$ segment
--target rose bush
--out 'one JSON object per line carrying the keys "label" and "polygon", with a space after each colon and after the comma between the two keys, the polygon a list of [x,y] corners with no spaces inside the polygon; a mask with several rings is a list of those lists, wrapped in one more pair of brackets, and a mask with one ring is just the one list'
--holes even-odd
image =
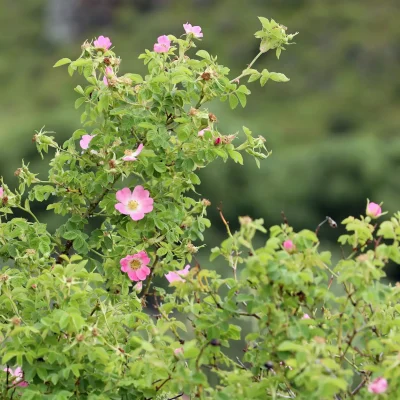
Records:
{"label": "rose bush", "polygon": [[[120,60],[114,53],[110,39],[103,36],[84,44],[78,60],[62,59],[55,66],[68,65],[69,74],[81,73],[88,86],[77,86],[76,108],[83,107],[82,126],[61,146],[49,132],[39,130],[33,138],[40,155],[54,149],[47,179],[42,180],[24,164],[15,172],[20,184],[14,191],[1,179],[0,196],[0,256],[4,262],[0,277],[1,396],[5,399],[177,399],[187,395],[193,398],[238,399],[293,398],[316,399],[372,398],[379,394],[395,400],[399,392],[398,305],[399,288],[381,283],[385,263],[399,263],[400,213],[380,224],[371,221],[383,215],[380,204],[368,203],[365,217],[343,220],[348,233],[338,238],[343,248],[343,259],[332,262],[330,252],[320,250],[319,230],[294,232],[287,222],[271,228],[263,247],[254,248],[254,234],[267,234],[261,220],[240,217],[240,231],[232,233],[221,211],[221,218],[227,229],[228,239],[212,251],[211,258],[224,257],[227,269],[222,277],[211,267],[200,265],[195,257],[205,229],[211,224],[206,215],[211,202],[198,196],[195,187],[201,183],[196,172],[219,158],[243,164],[243,152],[254,158],[257,164],[269,155],[263,136],[253,137],[250,130],[244,127],[244,141],[235,145],[242,135],[219,132],[217,117],[205,105],[213,99],[228,100],[231,108],[245,105],[250,91],[240,80],[288,82],[285,74],[255,69],[254,64],[263,53],[275,49],[277,58],[294,37],[275,21],[260,18],[262,29],[255,34],[261,40],[259,53],[237,78],[228,79],[229,69],[217,63],[217,58],[204,50],[192,51],[204,35],[200,27],[185,23],[183,36],[160,35],[152,50],[139,56],[149,68],[147,76],[120,72]],[[53,233],[30,211],[32,201],[46,202],[48,208],[65,220]],[[169,283],[168,291],[153,284],[156,276]],[[26,218],[12,216],[15,210],[26,214]],[[145,312],[150,300],[154,305]]]}

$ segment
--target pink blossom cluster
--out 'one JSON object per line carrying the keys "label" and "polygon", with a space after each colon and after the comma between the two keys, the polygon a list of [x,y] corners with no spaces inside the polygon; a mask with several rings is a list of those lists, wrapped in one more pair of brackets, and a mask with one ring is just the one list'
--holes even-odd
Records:
{"label": "pink blossom cluster", "polygon": [[107,50],[111,47],[112,43],[108,37],[100,36],[94,41],[94,46],[99,49]]}
{"label": "pink blossom cluster", "polygon": [[290,253],[294,251],[295,251],[296,248],[292,240],[288,239],[283,242],[283,247],[286,251]]}
{"label": "pink blossom cluster", "polygon": [[14,385],[21,387],[25,387],[29,385],[29,383],[23,380],[24,376],[23,371],[21,367],[18,367],[14,370],[10,368],[4,368],[3,371],[4,371],[11,375],[12,378],[14,378],[13,386]]}
{"label": "pink blossom cluster", "polygon": [[388,386],[388,383],[386,379],[382,377],[379,377],[369,384],[368,389],[369,392],[372,393],[378,394],[383,393],[387,390]]}
{"label": "pink blossom cluster", "polygon": [[96,135],[91,135],[85,134],[87,135],[83,135],[80,141],[80,144],[81,148],[85,150],[88,149],[89,145],[91,141]]}
{"label": "pink blossom cluster", "polygon": [[379,204],[372,202],[368,202],[366,212],[366,214],[370,217],[374,219],[379,217],[380,215],[381,217],[382,211],[381,207]]}
{"label": "pink blossom cluster", "polygon": [[103,83],[107,86],[109,86],[111,79],[115,78],[115,75],[112,67],[108,66],[107,66],[105,70],[105,73],[103,79]]}
{"label": "pink blossom cluster", "polygon": [[[140,251],[137,253],[132,255],[128,255],[120,260],[121,271],[127,273],[130,280],[138,282],[146,279],[148,275],[150,275],[151,271],[148,265],[150,263],[150,259],[145,251]],[[142,289],[141,284],[137,289],[138,291]]]}
{"label": "pink blossom cluster", "polygon": [[166,274],[165,275],[165,276],[169,283],[178,282],[182,282],[186,281],[181,277],[188,275],[190,267],[190,265],[186,265],[184,269],[182,270],[176,271],[172,271]]}
{"label": "pink blossom cluster", "polygon": [[142,185],[138,185],[132,191],[126,187],[121,190],[117,191],[116,197],[118,201],[114,208],[122,214],[130,216],[133,221],[138,221],[144,218],[145,214],[150,213],[153,209],[153,200],[150,196],[149,191],[145,190]]}
{"label": "pink blossom cluster", "polygon": [[200,26],[192,26],[191,24],[187,23],[185,24],[183,24],[184,29],[187,35],[188,34],[193,34],[194,37],[199,38],[203,37],[203,33],[201,32],[202,30]]}
{"label": "pink blossom cluster", "polygon": [[[167,53],[171,46],[171,42],[167,35],[162,35],[157,38],[157,43],[154,44],[153,48],[156,53]],[[184,29],[186,33],[186,34],[190,34],[197,38],[202,38],[203,36],[202,30],[200,26],[192,26],[191,24],[187,23],[183,25]]]}

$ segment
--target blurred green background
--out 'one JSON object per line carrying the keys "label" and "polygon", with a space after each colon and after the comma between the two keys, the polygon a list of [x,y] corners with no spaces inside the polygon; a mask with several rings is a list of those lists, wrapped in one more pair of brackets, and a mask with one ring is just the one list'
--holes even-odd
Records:
{"label": "blurred green background", "polygon": [[[252,35],[260,26],[257,16],[273,18],[287,27],[289,33],[299,32],[294,46],[290,46],[278,62],[273,53],[265,55],[255,66],[286,74],[292,80],[286,84],[270,82],[262,89],[258,83],[248,85],[252,92],[245,110],[230,111],[228,103],[215,103],[210,106],[211,111],[218,116],[220,132],[227,134],[235,133],[244,125],[267,139],[267,146],[273,152],[259,170],[251,159],[246,159],[245,168],[231,162],[213,164],[201,174],[202,182],[201,193],[212,202],[213,227],[208,233],[208,245],[215,246],[225,235],[223,225],[217,216],[216,207],[222,201],[225,216],[235,226],[238,214],[264,218],[268,226],[282,221],[281,210],[295,228],[314,228],[328,215],[339,222],[347,215],[360,215],[365,208],[367,197],[376,202],[384,201],[384,209],[392,212],[399,209],[400,141],[398,129],[400,125],[400,32],[398,0],[65,0],[3,0],[1,5],[0,110],[0,173],[12,188],[17,183],[13,173],[20,166],[22,158],[44,177],[47,163],[41,161],[31,141],[34,130],[43,127],[56,132],[56,140],[61,143],[79,127],[79,112],[73,108],[77,96],[73,89],[80,82],[78,77],[70,78],[65,68],[52,69],[54,62],[63,57],[77,58],[83,41],[103,34],[110,37],[117,53],[122,58],[121,73],[132,72],[143,73],[145,69],[138,55],[146,48],[151,48],[157,37],[163,34],[183,34],[182,24],[188,21],[203,28],[204,40],[198,45],[218,56],[221,63],[231,68],[234,78],[257,53],[259,42]],[[342,230],[324,227],[320,233],[324,240],[335,240]],[[48,223],[55,223],[50,214]]]}

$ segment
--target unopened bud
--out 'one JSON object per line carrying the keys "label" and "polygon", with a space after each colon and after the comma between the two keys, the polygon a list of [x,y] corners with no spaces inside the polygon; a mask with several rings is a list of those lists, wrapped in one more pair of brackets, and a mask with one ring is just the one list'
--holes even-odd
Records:
{"label": "unopened bud", "polygon": [[84,50],[86,50],[90,48],[91,47],[90,43],[86,40],[85,41],[81,46],[81,49]]}
{"label": "unopened bud", "polygon": [[129,78],[124,76],[120,78],[119,79],[120,82],[130,86],[131,84],[132,86],[132,80]]}
{"label": "unopened bud", "polygon": [[219,137],[215,139],[214,144],[215,146],[216,144],[216,146],[221,144],[221,138]]}
{"label": "unopened bud", "polygon": [[222,137],[222,141],[224,144],[228,144],[232,142],[236,137],[235,135],[227,135]]}
{"label": "unopened bud", "polygon": [[77,336],[76,334],[76,339],[78,342],[82,342],[85,338],[83,334],[78,334]]}
{"label": "unopened bud", "polygon": [[198,252],[198,248],[195,246],[190,242],[189,242],[186,247],[189,252],[189,253],[194,254]]}
{"label": "unopened bud", "polygon": [[116,161],[113,159],[109,160],[109,164],[108,162],[110,168],[115,168],[116,166]]}
{"label": "unopened bud", "polygon": [[191,108],[188,114],[191,116],[194,116],[198,114],[198,110],[195,108],[191,107]]}
{"label": "unopened bud", "polygon": [[22,322],[20,318],[16,316],[15,316],[11,319],[11,323],[16,326],[19,326],[21,323]]}
{"label": "unopened bud", "polygon": [[247,225],[251,223],[253,221],[251,217],[247,216],[242,216],[244,217],[239,217],[239,223],[242,225]]}
{"label": "unopened bud", "polygon": [[319,344],[325,344],[326,342],[325,338],[319,336],[315,336],[314,339],[315,342]]}
{"label": "unopened bud", "polygon": [[213,346],[221,346],[221,343],[219,339],[213,339],[210,341],[210,345]]}
{"label": "unopened bud", "polygon": [[202,205],[206,207],[211,206],[211,202],[207,199],[203,198],[205,199],[202,199],[201,204],[202,202]]}
{"label": "unopened bud", "polygon": [[213,113],[209,113],[209,120],[212,122],[217,122],[217,118]]}

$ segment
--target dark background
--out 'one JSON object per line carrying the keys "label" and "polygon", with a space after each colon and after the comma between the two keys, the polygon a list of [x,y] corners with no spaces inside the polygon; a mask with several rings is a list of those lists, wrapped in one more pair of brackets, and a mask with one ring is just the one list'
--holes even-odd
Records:
{"label": "dark background", "polygon": [[[289,222],[297,229],[306,228],[313,229],[328,215],[339,222],[349,214],[357,216],[365,211],[366,197],[378,203],[384,201],[384,209],[392,212],[399,209],[400,142],[398,129],[400,124],[400,84],[399,73],[400,49],[399,0],[140,0],[2,0],[0,21],[0,83],[0,173],[12,188],[18,182],[12,173],[20,166],[22,157],[44,180],[47,164],[41,161],[31,141],[34,131],[45,125],[47,130],[55,131],[56,140],[61,143],[79,127],[79,110],[73,109],[77,94],[72,90],[80,81],[79,77],[70,78],[65,68],[52,69],[53,64],[62,57],[78,58],[83,41],[103,34],[110,37],[116,52],[122,59],[121,72],[143,73],[145,69],[138,55],[146,48],[151,49],[158,36],[165,34],[183,34],[182,24],[188,22],[203,27],[204,39],[198,46],[218,55],[219,62],[231,68],[234,78],[257,53],[259,42],[252,35],[260,26],[257,16],[273,18],[287,27],[289,33],[300,32],[294,40],[298,43],[282,53],[280,62],[270,53],[261,58],[256,67],[286,74],[292,80],[286,84],[270,82],[262,89],[258,83],[248,85],[252,92],[246,109],[231,111],[227,103],[212,103],[209,109],[218,116],[221,133],[232,134],[247,125],[256,135],[263,135],[272,154],[258,170],[251,158],[245,158],[245,166],[241,167],[231,162],[213,164],[201,174],[202,185],[199,191],[212,202],[213,228],[206,232],[207,242],[210,247],[217,245],[226,234],[215,209],[221,201],[226,218],[235,226],[239,214],[265,218],[267,226],[282,222],[280,211],[284,210]],[[321,231],[322,240],[334,240],[343,232],[342,228],[334,230],[324,227]],[[57,221],[49,211],[47,221],[50,226],[56,226]]]}

